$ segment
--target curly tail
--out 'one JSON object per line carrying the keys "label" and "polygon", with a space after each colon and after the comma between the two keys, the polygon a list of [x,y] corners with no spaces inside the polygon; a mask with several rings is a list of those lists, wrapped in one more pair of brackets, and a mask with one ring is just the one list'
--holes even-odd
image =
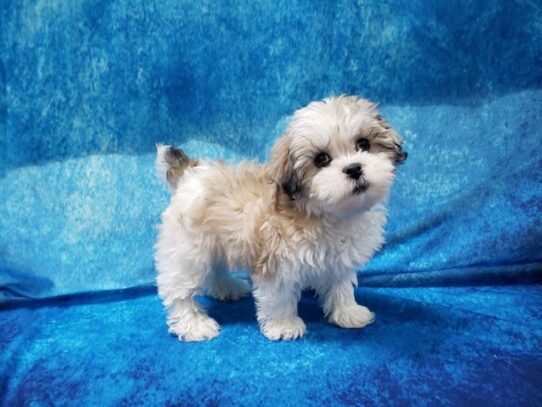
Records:
{"label": "curly tail", "polygon": [[162,180],[166,181],[172,190],[176,189],[179,180],[187,167],[192,167],[197,165],[197,161],[190,159],[183,151],[172,146],[157,144],[157,150],[156,167],[158,175]]}

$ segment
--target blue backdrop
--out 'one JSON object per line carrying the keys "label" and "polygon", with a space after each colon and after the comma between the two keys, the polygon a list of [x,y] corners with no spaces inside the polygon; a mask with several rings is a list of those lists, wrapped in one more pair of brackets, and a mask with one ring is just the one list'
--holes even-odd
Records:
{"label": "blue backdrop", "polygon": [[[4,402],[68,402],[76,396],[89,403],[260,403],[415,403],[542,402],[542,345],[542,200],[542,3],[530,1],[399,1],[219,1],[0,1],[0,302],[5,310],[0,313],[0,395]],[[313,300],[305,298],[301,306],[310,328],[308,338],[294,344],[270,344],[259,336],[251,299],[235,304],[208,303],[224,327],[221,337],[207,344],[187,345],[168,337],[160,305],[155,296],[152,252],[159,216],[170,196],[154,175],[154,144],[160,142],[175,143],[192,155],[235,162],[249,157],[263,161],[293,111],[315,99],[338,93],[358,94],[379,102],[383,113],[404,138],[409,158],[400,171],[390,199],[386,246],[360,275],[360,299],[384,315],[374,325],[359,333],[327,327]],[[116,343],[120,340],[128,342],[136,354]]]}

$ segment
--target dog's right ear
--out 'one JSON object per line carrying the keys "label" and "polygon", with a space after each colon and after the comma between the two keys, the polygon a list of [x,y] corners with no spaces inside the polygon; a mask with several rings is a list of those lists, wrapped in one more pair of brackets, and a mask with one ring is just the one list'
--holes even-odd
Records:
{"label": "dog's right ear", "polygon": [[287,133],[277,141],[272,150],[270,159],[266,169],[266,175],[268,180],[274,183],[288,196],[291,201],[295,200],[297,195],[301,192],[301,181],[298,173],[294,168],[294,161],[291,155],[290,148],[290,138]]}

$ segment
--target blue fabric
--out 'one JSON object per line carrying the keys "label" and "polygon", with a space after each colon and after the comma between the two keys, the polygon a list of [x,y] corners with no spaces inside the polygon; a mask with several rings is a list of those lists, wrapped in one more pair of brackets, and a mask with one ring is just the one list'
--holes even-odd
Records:
{"label": "blue fabric", "polygon": [[[542,3],[529,1],[347,1],[202,2],[184,1],[0,1],[0,287],[1,395],[3,402],[68,403],[76,397],[87,404],[182,401],[205,404],[261,401],[265,388],[269,403],[415,403],[471,404],[492,399],[498,404],[540,404],[541,353],[542,205]],[[362,95],[379,102],[382,112],[404,137],[409,158],[400,171],[390,199],[386,246],[360,274],[360,298],[380,313],[376,324],[358,333],[325,326],[313,300],[303,299],[310,332],[305,340],[291,344],[270,344],[258,335],[250,299],[237,304],[209,303],[225,329],[216,341],[198,345],[180,344],[167,334],[160,306],[152,290],[154,275],[152,252],[159,215],[168,203],[169,193],[154,177],[154,143],[176,143],[193,156],[238,161],[249,157],[263,161],[293,111],[312,100],[342,92]],[[107,294],[112,290],[127,290],[128,294]]]}
{"label": "blue fabric", "polygon": [[307,296],[300,303],[300,314],[307,322],[308,334],[297,342],[270,342],[259,332],[251,299],[230,303],[206,301],[211,314],[222,324],[222,334],[210,342],[186,344],[168,335],[161,304],[156,295],[137,296],[133,294],[91,296],[47,302],[47,306],[16,308],[0,313],[1,346],[0,363],[0,401],[5,405],[89,405],[260,405],[265,406],[362,405],[539,406],[542,399],[542,341],[541,316],[542,286],[521,286],[467,288],[459,287],[433,288],[377,288],[360,290],[358,299],[376,311],[377,321],[363,330],[344,330],[326,323],[314,298]]}

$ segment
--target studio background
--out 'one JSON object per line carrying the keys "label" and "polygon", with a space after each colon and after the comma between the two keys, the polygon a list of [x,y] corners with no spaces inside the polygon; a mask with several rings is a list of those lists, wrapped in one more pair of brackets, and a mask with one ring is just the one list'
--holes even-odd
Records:
{"label": "studio background", "polygon": [[[534,1],[273,1],[242,2],[142,1],[1,1],[0,24],[0,308],[0,399],[4,404],[38,402],[129,403],[262,404],[386,404],[390,402],[455,404],[480,402],[536,404],[542,401],[542,277],[542,4]],[[251,299],[225,304],[203,299],[224,330],[216,340],[198,345],[183,344],[167,334],[166,320],[154,290],[153,246],[160,214],[169,201],[169,190],[154,177],[155,143],[174,143],[195,157],[264,161],[293,111],[316,99],[339,93],[357,94],[378,102],[381,111],[402,136],[410,158],[400,169],[390,199],[386,246],[359,275],[358,299],[377,311],[377,323],[361,331],[347,331],[328,326],[311,296],[304,297],[299,309],[310,331],[302,342],[271,344],[259,333]]]}

